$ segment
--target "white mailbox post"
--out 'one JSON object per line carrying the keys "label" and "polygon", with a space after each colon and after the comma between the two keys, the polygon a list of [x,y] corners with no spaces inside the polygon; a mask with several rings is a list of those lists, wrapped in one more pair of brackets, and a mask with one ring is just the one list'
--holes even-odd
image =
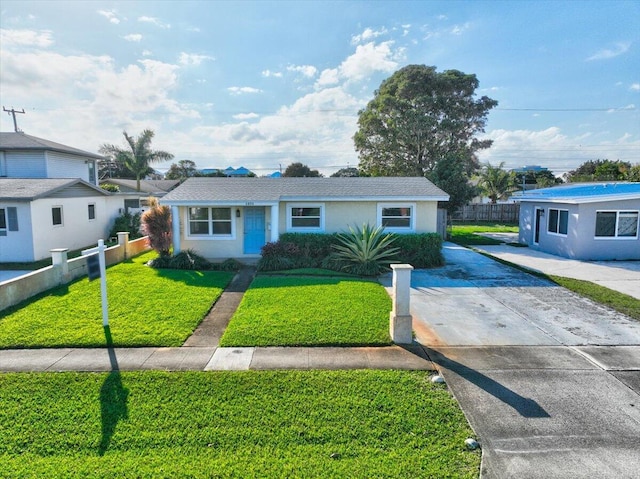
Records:
{"label": "white mailbox post", "polygon": [[411,274],[413,267],[409,264],[392,264],[391,267],[393,272],[392,295],[392,310],[390,314],[390,335],[393,342],[399,344],[409,344],[413,342],[412,321],[412,317],[410,311],[410,296]]}

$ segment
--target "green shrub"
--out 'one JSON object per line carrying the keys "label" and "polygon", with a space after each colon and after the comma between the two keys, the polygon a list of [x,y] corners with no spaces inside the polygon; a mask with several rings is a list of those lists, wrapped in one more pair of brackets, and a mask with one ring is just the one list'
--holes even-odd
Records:
{"label": "green shrub", "polygon": [[120,191],[120,187],[117,185],[109,183],[104,183],[99,186],[106,191],[113,192],[113,193],[118,192]]}
{"label": "green shrub", "polygon": [[337,235],[338,244],[332,246],[333,254],[337,262],[343,262],[341,270],[353,274],[365,276],[374,276],[389,270],[388,263],[398,263],[395,259],[399,249],[390,245],[396,240],[392,234],[385,234],[382,226],[374,228],[367,224],[363,224],[363,227],[349,228],[349,232],[341,233]]}
{"label": "green shrub", "polygon": [[128,232],[130,240],[142,237],[140,229],[141,223],[141,217],[140,213],[132,214],[125,212],[116,218],[114,224],[110,230],[109,237],[116,237],[118,232]]}
{"label": "green shrub", "polygon": [[213,270],[219,271],[232,272],[239,271],[243,266],[243,264],[232,258],[230,258],[221,263],[214,263],[211,265]]}
{"label": "green shrub", "polygon": [[394,234],[394,246],[399,248],[398,258],[399,262],[411,264],[415,268],[427,268],[438,267],[444,265],[444,259],[442,255],[442,239],[440,235],[436,233],[424,233],[420,234]]}
{"label": "green shrub", "polygon": [[304,258],[315,260],[319,265],[323,259],[330,255],[332,251],[332,245],[337,244],[337,234],[305,233],[285,233],[280,236],[280,242],[289,243],[295,245],[299,250],[299,255]]}

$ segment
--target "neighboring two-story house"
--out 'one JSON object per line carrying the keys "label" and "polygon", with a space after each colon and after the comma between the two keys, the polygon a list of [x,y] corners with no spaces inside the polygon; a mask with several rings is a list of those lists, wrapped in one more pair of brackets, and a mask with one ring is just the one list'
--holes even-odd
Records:
{"label": "neighboring two-story house", "polygon": [[98,187],[97,162],[102,156],[19,132],[1,132],[0,137],[0,262],[26,262],[35,261],[48,257],[51,249],[58,248],[79,249],[96,243],[98,239],[105,239],[115,219],[124,208],[124,197],[110,194]]}

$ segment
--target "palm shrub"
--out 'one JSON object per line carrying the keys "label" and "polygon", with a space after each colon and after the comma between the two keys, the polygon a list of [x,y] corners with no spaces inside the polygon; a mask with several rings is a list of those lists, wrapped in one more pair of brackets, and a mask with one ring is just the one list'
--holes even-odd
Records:
{"label": "palm shrub", "polygon": [[399,252],[399,248],[391,246],[395,239],[394,235],[384,233],[382,226],[375,228],[366,223],[361,227],[349,227],[349,231],[337,235],[338,244],[332,245],[333,251],[331,258],[324,263],[340,265],[340,270],[353,274],[365,276],[374,276],[389,270],[388,264],[397,262],[394,257]]}
{"label": "palm shrub", "polygon": [[172,242],[171,219],[171,209],[167,206],[161,206],[157,204],[142,214],[142,229],[144,234],[148,236],[149,245],[162,256],[168,256]]}

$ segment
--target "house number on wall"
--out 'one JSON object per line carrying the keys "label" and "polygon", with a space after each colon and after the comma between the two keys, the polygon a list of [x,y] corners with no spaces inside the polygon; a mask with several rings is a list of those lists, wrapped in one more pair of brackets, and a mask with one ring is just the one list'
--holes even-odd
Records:
{"label": "house number on wall", "polygon": [[246,201],[245,206],[254,206],[254,202],[247,202]]}

